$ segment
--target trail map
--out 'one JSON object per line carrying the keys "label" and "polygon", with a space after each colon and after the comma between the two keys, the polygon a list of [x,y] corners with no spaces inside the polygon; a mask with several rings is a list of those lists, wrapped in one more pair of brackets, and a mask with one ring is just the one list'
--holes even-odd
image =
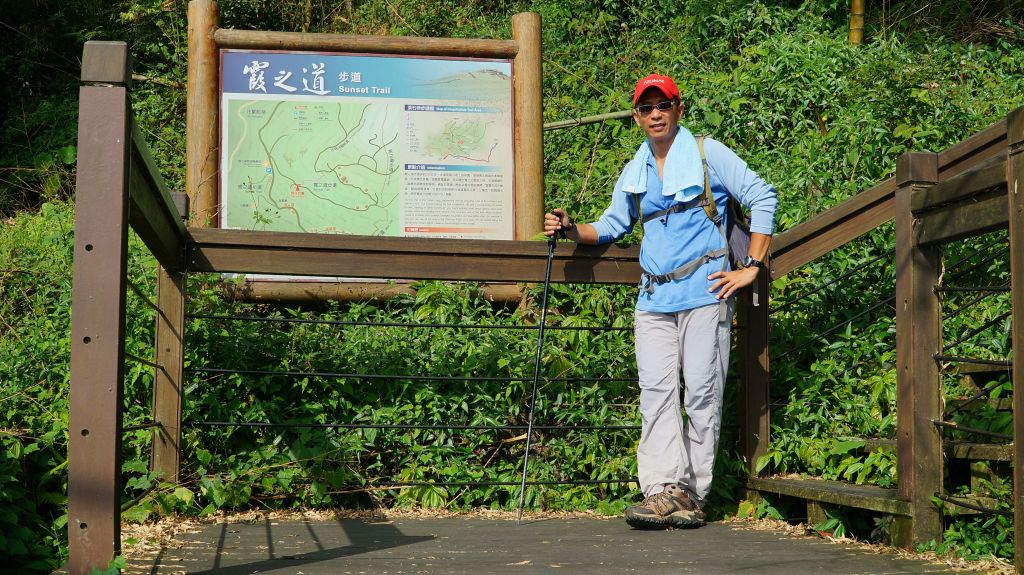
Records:
{"label": "trail map", "polygon": [[236,51],[222,53],[221,156],[221,227],[234,229],[370,235],[512,239],[514,233],[511,89],[510,65],[507,61],[453,60]]}

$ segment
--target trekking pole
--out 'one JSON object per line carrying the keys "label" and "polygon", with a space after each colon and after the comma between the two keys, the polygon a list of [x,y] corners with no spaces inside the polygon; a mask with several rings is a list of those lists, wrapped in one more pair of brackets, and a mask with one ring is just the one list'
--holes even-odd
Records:
{"label": "trekking pole", "polygon": [[531,441],[534,410],[536,399],[540,365],[544,338],[547,304],[555,244],[557,234],[553,234],[548,240],[547,258],[541,308],[541,316],[538,329],[538,335],[531,395],[528,407],[528,423],[525,444],[520,496],[517,515],[517,525],[520,524],[525,500],[525,491]]}

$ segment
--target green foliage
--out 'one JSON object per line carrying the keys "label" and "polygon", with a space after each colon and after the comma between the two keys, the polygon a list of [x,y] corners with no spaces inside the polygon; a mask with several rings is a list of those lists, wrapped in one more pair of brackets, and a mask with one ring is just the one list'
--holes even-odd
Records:
{"label": "green foliage", "polygon": [[[355,431],[312,429],[193,428],[185,439],[197,455],[198,499],[209,510],[248,506],[251,498],[269,505],[366,505],[368,493],[351,488],[368,483],[438,482],[518,482],[522,457],[522,431],[391,428],[395,425],[523,425],[536,336],[535,330],[434,328],[420,329],[367,325],[343,327],[314,323],[229,323],[211,320],[192,322],[188,333],[197,353],[186,358],[187,365],[339,374],[335,377],[219,376],[202,384],[205,391],[186,406],[186,420],[329,424],[350,422],[378,426]],[[630,397],[636,392],[628,382],[634,369],[628,332],[593,335],[585,332],[549,330],[544,358],[536,421],[565,425],[636,424]],[[520,311],[493,306],[476,286],[423,282],[416,285],[417,295],[381,303],[332,304],[316,310],[286,310],[285,318],[351,322],[470,323],[513,327],[537,318],[536,300]],[[559,432],[544,430],[534,436],[531,478],[540,480],[586,478],[616,479],[636,473],[630,452],[634,439],[629,433]],[[495,486],[467,489],[415,486],[400,490],[372,492],[377,501],[397,505],[515,508],[518,490]],[[628,489],[614,485],[602,490],[529,487],[527,504],[554,509],[590,507],[605,495],[614,500],[628,495]],[[600,298],[579,309],[553,309],[548,318],[550,326],[626,324],[630,307],[627,299],[600,305]],[[193,302],[204,301],[214,307],[198,313],[258,314],[259,306],[237,305],[227,311],[217,299],[202,297],[213,288],[197,284]],[[570,384],[562,379],[586,376],[597,362],[612,376],[627,379],[625,383]],[[563,291],[552,298],[570,306],[567,295],[580,296]],[[378,374],[369,379],[357,374]]]}
{"label": "green foliage", "polygon": [[25,572],[49,572],[58,566],[64,537],[66,493],[67,398],[66,393],[68,344],[66,333],[70,317],[71,212],[65,204],[44,204],[39,213],[0,228],[0,291],[0,402],[0,510],[0,531],[4,540],[1,545]]}
{"label": "green foliage", "polygon": [[[1024,27],[1008,3],[906,2],[868,14],[866,46],[846,45],[846,1],[682,2],[642,5],[616,0],[523,3],[506,1],[279,2],[219,1],[223,27],[365,34],[509,38],[512,14],[529,9],[543,15],[545,122],[626,109],[634,80],[653,70],[673,75],[683,90],[689,128],[727,143],[780,190],[779,232],[892,175],[896,157],[905,150],[939,150],[998,120],[1024,101]],[[184,419],[210,421],[378,425],[359,429],[186,426],[184,481],[170,486],[147,470],[151,431],[134,431],[124,438],[124,502],[145,495],[124,516],[139,521],[170,512],[201,514],[252,507],[357,506],[380,505],[512,509],[517,502],[523,431],[408,429],[393,425],[524,425],[536,332],[197,320],[189,322],[187,367],[335,373],[332,377],[190,373]],[[66,556],[66,465],[72,218],[78,61],[83,40],[125,40],[134,56],[133,111],[171,189],[184,188],[186,0],[59,1],[37,0],[4,14],[9,34],[0,35],[0,63],[10,76],[0,90],[0,215],[19,214],[0,229],[0,538],[22,572],[48,572]],[[897,481],[892,450],[868,448],[864,439],[890,439],[896,430],[892,307],[892,228],[885,226],[773,283],[773,441],[759,468],[886,486]],[[550,330],[544,350],[537,421],[571,425],[636,424],[636,389],[630,382],[564,382],[572,377],[634,377],[631,333]],[[468,323],[509,326],[538,322],[538,286],[517,310],[489,303],[478,286],[421,282],[413,297],[288,309],[226,301],[217,278],[191,277],[189,312],[357,322]],[[641,138],[628,120],[545,133],[546,203],[584,220],[597,218],[607,203],[609,189]],[[635,431],[536,431],[531,454],[531,480],[612,479],[635,475]],[[551,291],[550,326],[631,326],[633,287],[554,285]],[[528,486],[527,507],[620,513],[634,496],[629,485]],[[942,550],[1007,556],[1005,524],[973,517],[955,519]],[[725,427],[709,513],[726,515],[745,471],[734,428]],[[1005,294],[971,304],[972,295],[947,294],[945,309],[966,308],[947,321],[944,340],[954,342],[1007,309]],[[125,370],[125,425],[148,418],[152,370],[129,362]],[[142,358],[152,355],[153,313],[133,294],[128,295],[127,351]],[[1000,359],[1009,355],[1008,319],[956,345],[956,355]],[[985,260],[998,246],[972,258],[960,285],[997,284],[1008,280],[1005,256]],[[953,416],[962,424],[1004,432],[1009,428],[1008,415],[985,403]],[[129,272],[133,283],[152,296],[154,260],[132,239]],[[790,515],[783,504],[763,501],[740,512],[779,519]],[[415,485],[398,489],[364,489],[371,483],[457,482],[480,481],[478,486]],[[948,246],[947,262],[967,256],[985,239]],[[944,383],[948,397],[974,392],[952,374]],[[989,399],[1009,396],[1008,379],[995,380]],[[860,530],[852,520],[836,515],[830,529]],[[475,380],[409,379],[409,375],[440,377],[456,374]],[[735,410],[734,384],[726,397],[726,421]],[[995,486],[992,497],[1009,498]]]}
{"label": "green foliage", "polygon": [[[967,515],[959,513],[954,505],[944,507],[946,517],[947,527],[941,543],[928,545],[924,548],[943,554],[949,554],[968,559],[989,559],[993,557],[1012,558],[1014,551],[1013,507],[1012,502],[1013,491],[1012,482],[997,479],[994,483],[980,479],[978,489],[973,495],[986,497],[998,503],[993,507],[1002,514]],[[971,495],[968,487],[961,489],[958,495],[962,496]]]}
{"label": "green foliage", "polygon": [[96,568],[95,567],[90,570],[90,575],[120,575],[122,569],[126,569],[128,567],[127,560],[121,556],[117,556],[111,560],[106,568],[102,569]]}

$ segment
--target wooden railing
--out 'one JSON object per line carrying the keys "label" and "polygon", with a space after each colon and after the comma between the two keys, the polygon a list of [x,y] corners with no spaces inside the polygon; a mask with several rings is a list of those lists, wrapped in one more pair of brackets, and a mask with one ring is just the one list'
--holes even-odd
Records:
{"label": "wooden railing", "polygon": [[[1018,180],[1024,169],[1021,152],[1024,141],[1024,109],[1018,109],[988,128],[940,153],[909,152],[899,158],[895,176],[778,236],[773,243],[772,278],[776,279],[895,218],[897,377],[897,440],[898,487],[895,491],[830,482],[751,478],[748,484],[752,490],[807,499],[809,518],[821,517],[819,503],[843,505],[888,513],[897,517],[895,539],[903,546],[942,538],[942,509],[933,504],[933,495],[943,493],[944,458],[1006,460],[1007,446],[944,442],[939,428],[943,415],[942,384],[939,363],[941,344],[941,322],[938,290],[942,266],[939,245],[1009,227],[1014,365],[1021,365],[1024,318],[1024,226]],[[1020,404],[1024,382],[1020,370],[1013,370],[1014,408],[1014,446],[1020,446],[1024,440]],[[1021,487],[1024,481],[1020,466],[1014,466],[1016,531],[1022,533]],[[1017,572],[1024,572],[1024,537],[1016,546]],[[1014,449],[1014,461],[1019,461],[1020,447]]]}
{"label": "wooden railing", "polygon": [[[105,565],[119,549],[121,489],[122,382],[123,378],[127,235],[131,226],[159,262],[154,370],[153,422],[156,429],[150,467],[173,482],[179,473],[185,282],[190,272],[282,273],[356,277],[528,282],[543,281],[547,251],[543,242],[376,238],[185,228],[179,215],[187,212],[165,186],[131,116],[129,58],[125,43],[89,42],[84,51],[80,108],[72,337],[68,510],[69,572],[77,575]],[[1006,202],[1006,180],[1014,191],[1024,168],[1024,115],[1017,110],[1008,119],[938,154],[907,154],[900,158],[896,176],[784,233],[774,241],[771,278],[777,278],[895,218],[897,234],[899,428],[896,440],[900,471],[898,491],[842,487],[846,495],[800,483],[753,478],[756,461],[767,450],[769,435],[768,305],[750,306],[749,293],[740,297],[740,416],[743,451],[751,473],[750,490],[800,496],[811,502],[838,503],[882,511],[900,517],[904,545],[941,536],[941,518],[929,500],[941,487],[943,446],[933,420],[940,397],[935,358],[937,314],[932,288],[938,272],[934,244],[999,226],[1010,225],[1015,343],[1023,341],[1021,311],[1024,307],[1024,194],[1011,193],[1000,217],[999,198]],[[555,255],[551,281],[634,284],[640,274],[637,246],[561,246]],[[986,218],[960,217],[963,205],[984,201]],[[1024,424],[1015,420],[1016,458],[1024,445]],[[1014,393],[1015,413],[1024,414],[1024,393]],[[1024,511],[1018,490],[1016,524],[1019,534]],[[1024,476],[1019,466],[1014,471],[1016,489],[1020,490]],[[1014,344],[1014,361],[1024,361],[1022,347]],[[1015,390],[1024,386],[1019,369],[1013,375]],[[768,293],[769,274],[761,274],[762,294]],[[999,182],[1000,165],[1009,177]],[[1018,540],[1018,566],[1024,555]]]}

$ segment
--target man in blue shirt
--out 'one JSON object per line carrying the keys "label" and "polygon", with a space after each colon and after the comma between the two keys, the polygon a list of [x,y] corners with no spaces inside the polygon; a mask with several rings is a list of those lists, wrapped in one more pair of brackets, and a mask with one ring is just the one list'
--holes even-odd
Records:
{"label": "man in blue shirt", "polygon": [[[560,233],[583,245],[619,241],[639,219],[644,227],[639,261],[644,271],[635,311],[634,331],[643,429],[637,451],[639,483],[645,497],[641,504],[627,508],[626,523],[637,528],[694,527],[705,524],[702,507],[709,492],[719,436],[724,387],[730,349],[730,331],[735,292],[755,281],[767,256],[777,202],[775,189],[765,182],[725,145],[706,137],[700,143],[678,123],[683,114],[679,90],[670,78],[653,74],[638,81],[633,94],[633,118],[647,135],[633,159],[622,171],[606,210],[594,223],[576,223],[561,208],[545,214],[545,235]],[[731,269],[723,228],[710,220],[701,203],[704,193],[705,175],[720,214],[728,219],[727,201],[731,196],[751,211],[749,253],[737,269]],[[686,422],[682,418],[680,400],[680,369],[683,376]],[[706,159],[706,167],[701,160],[701,145]]]}

